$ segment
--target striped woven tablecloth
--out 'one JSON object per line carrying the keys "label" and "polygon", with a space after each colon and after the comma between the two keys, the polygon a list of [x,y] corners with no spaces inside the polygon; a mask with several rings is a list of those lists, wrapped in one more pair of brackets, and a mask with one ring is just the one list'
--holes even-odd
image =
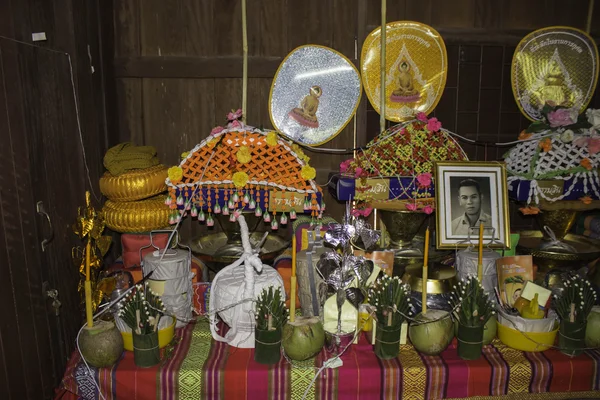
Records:
{"label": "striped woven tablecloth", "polygon": [[[92,369],[105,399],[186,399],[301,399],[306,391],[306,399],[432,399],[506,395],[510,398],[541,397],[536,393],[545,393],[544,398],[600,397],[600,381],[600,350],[589,351],[575,358],[570,358],[555,350],[538,353],[525,353],[508,348],[496,339],[492,345],[485,346],[480,360],[464,361],[458,357],[455,342],[439,356],[427,356],[417,353],[411,345],[402,345],[398,358],[390,360],[379,360],[364,337],[342,356],[343,365],[336,369],[325,369],[315,378],[318,369],[327,357],[325,350],[312,360],[290,364],[284,358],[275,366],[266,366],[253,362],[253,349],[238,349],[212,340],[207,320],[200,319],[177,331],[177,343],[170,357],[160,365],[150,368],[136,368],[132,352],[126,352],[112,368]],[[87,377],[87,370],[76,351],[70,360],[62,382],[61,398],[99,399],[97,389]]]}

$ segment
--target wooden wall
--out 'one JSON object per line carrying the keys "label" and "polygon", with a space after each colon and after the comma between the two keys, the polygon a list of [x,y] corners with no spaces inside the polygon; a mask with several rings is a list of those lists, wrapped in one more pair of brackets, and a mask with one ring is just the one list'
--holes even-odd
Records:
{"label": "wooden wall", "polygon": [[[157,146],[162,163],[176,164],[181,152],[189,150],[209,133],[211,128],[223,122],[227,112],[240,106],[242,85],[241,0],[184,0],[167,2],[159,0],[114,0],[113,18],[114,48],[113,55],[114,91],[113,114],[116,118],[112,144],[122,141]],[[585,28],[588,0],[561,1],[555,0],[394,0],[387,2],[387,21],[414,20],[429,24],[440,31],[448,45],[450,65],[446,92],[435,113],[449,129],[479,140],[514,140],[524,122],[516,109],[506,76],[514,47],[525,34],[537,28],[553,25],[566,25]],[[380,24],[380,2],[374,0],[248,0],[249,82],[247,121],[250,125],[271,128],[267,105],[272,78],[281,60],[293,49],[304,44],[317,44],[333,47],[354,61],[366,35]],[[364,144],[378,132],[378,118],[364,97],[356,118],[357,144]],[[326,184],[329,172],[338,170],[339,163],[349,156],[337,155],[318,156],[313,152],[311,162],[318,170],[317,182]],[[490,147],[464,146],[472,159],[497,159],[503,152]],[[355,127],[350,123],[346,130],[324,147],[343,148],[353,147]],[[343,206],[328,198],[329,213],[340,215]],[[600,4],[593,14],[600,16]]]}

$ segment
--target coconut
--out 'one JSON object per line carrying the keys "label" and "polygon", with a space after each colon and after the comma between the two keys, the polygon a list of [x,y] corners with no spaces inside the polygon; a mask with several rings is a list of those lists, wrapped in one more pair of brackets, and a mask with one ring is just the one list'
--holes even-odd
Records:
{"label": "coconut", "polygon": [[97,368],[112,366],[119,358],[123,351],[123,339],[121,334],[113,322],[99,320],[95,322],[93,327],[89,328],[86,326],[81,332],[78,343],[82,355],[87,363]]}
{"label": "coconut", "polygon": [[301,361],[312,357],[318,353],[322,348],[324,344],[325,336],[323,326],[318,317],[296,317],[294,322],[288,321],[283,328],[282,337],[282,345],[287,356],[292,360]]}
{"label": "coconut", "polygon": [[[493,314],[484,326],[483,341],[483,345],[489,345],[492,341],[497,335],[497,316]],[[454,335],[458,337],[458,330],[459,324],[458,320],[454,320]]]}
{"label": "coconut", "polygon": [[592,348],[600,347],[600,306],[593,306],[591,311],[588,316],[587,323],[585,340],[586,346]]}
{"label": "coconut", "polygon": [[[447,311],[439,310],[428,310],[426,314],[419,313],[415,318],[418,323],[412,323],[409,328],[409,337],[415,349],[422,353],[429,355],[437,355],[446,349],[454,337],[454,328],[452,320]],[[423,323],[431,320],[436,320],[435,322]]]}

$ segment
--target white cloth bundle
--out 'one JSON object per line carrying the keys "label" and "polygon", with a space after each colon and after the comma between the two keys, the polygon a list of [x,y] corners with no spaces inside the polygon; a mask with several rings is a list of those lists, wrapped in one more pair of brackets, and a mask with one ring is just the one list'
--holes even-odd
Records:
{"label": "white cloth bundle", "polygon": [[180,249],[169,249],[161,260],[162,249],[147,254],[144,258],[142,267],[145,276],[154,270],[152,277],[148,281],[152,290],[161,296],[167,312],[177,318],[177,327],[185,326],[192,318],[192,301],[193,297],[192,280],[194,273],[191,272],[191,256],[189,251]]}

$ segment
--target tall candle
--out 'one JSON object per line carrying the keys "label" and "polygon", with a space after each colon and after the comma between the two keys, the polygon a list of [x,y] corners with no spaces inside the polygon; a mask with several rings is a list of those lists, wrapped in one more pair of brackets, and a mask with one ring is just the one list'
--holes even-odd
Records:
{"label": "tall candle", "polygon": [[85,298],[86,319],[88,328],[93,327],[93,316],[92,312],[91,287],[90,274],[91,240],[89,237],[86,245],[85,256],[85,263],[86,279],[84,284]]}
{"label": "tall candle", "polygon": [[296,255],[297,249],[296,251],[297,245],[297,241],[295,233],[294,233],[292,241],[292,274],[290,274],[294,277],[296,277]]}
{"label": "tall candle", "polygon": [[479,238],[478,263],[477,270],[478,275],[478,279],[481,283],[482,280],[483,268],[482,260],[483,256],[483,240],[484,226],[482,222],[479,227]]}
{"label": "tall candle", "polygon": [[422,313],[426,315],[427,309],[427,291],[428,269],[428,263],[429,241],[429,227],[428,227],[425,234],[424,255],[424,260],[422,276]]}

